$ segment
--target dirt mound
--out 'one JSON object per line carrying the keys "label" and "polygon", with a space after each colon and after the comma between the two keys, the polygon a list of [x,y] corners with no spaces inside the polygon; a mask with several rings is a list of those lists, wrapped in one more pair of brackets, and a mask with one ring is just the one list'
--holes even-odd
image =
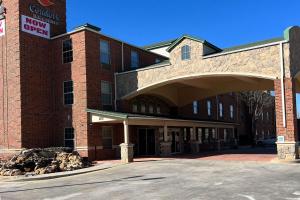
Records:
{"label": "dirt mound", "polygon": [[84,168],[90,166],[90,163],[84,161],[82,157],[76,151],[72,151],[72,149],[68,148],[49,148],[45,149],[30,149],[24,150],[15,156],[10,160],[6,162],[2,162],[0,165],[0,176],[10,176],[29,175],[33,175],[46,174],[65,171],[70,171]]}

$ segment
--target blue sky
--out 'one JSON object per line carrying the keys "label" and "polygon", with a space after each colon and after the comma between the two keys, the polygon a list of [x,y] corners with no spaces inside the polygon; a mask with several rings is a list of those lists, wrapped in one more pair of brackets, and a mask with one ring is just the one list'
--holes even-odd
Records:
{"label": "blue sky", "polygon": [[[223,48],[282,36],[285,28],[294,25],[300,25],[300,0],[183,0],[84,0],[67,0],[67,4],[68,31],[77,26],[88,22],[102,28],[102,32],[111,36],[139,46],[147,45],[153,43],[176,38],[184,34],[189,34],[200,37],[209,41],[219,47]],[[298,101],[298,108],[300,108],[300,101]]]}

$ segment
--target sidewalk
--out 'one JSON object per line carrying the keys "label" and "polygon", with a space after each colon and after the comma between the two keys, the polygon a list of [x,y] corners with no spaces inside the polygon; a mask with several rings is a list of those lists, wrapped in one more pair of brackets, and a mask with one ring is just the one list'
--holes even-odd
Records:
{"label": "sidewalk", "polygon": [[115,167],[123,165],[120,161],[116,160],[112,160],[114,161],[103,161],[97,162],[95,166],[90,167],[73,171],[61,172],[54,173],[50,174],[39,175],[33,176],[27,176],[29,177],[23,176],[3,177],[0,178],[0,182],[15,182],[34,181],[40,180],[53,179],[58,178],[71,176],[83,174],[87,173],[94,172],[102,170],[110,169]]}

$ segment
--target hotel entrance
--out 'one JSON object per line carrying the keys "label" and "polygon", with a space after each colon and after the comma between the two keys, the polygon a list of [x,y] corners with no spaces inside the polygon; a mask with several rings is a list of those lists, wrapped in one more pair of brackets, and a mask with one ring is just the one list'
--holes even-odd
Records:
{"label": "hotel entrance", "polygon": [[147,128],[141,128],[137,130],[139,131],[138,132],[139,150],[138,148],[140,157],[141,156],[148,155],[155,155],[155,129]]}

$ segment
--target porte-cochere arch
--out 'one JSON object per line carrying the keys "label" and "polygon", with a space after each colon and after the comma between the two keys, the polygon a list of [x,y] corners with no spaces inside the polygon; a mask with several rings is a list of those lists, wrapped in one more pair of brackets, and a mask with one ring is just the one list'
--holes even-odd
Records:
{"label": "porte-cochere arch", "polygon": [[[144,94],[158,95],[167,99],[178,106],[186,105],[194,100],[229,92],[234,92],[250,90],[274,90],[276,102],[276,124],[278,136],[283,136],[284,140],[277,144],[278,154],[278,159],[289,160],[294,160],[299,158],[296,116],[296,105],[295,94],[300,88],[299,80],[300,62],[300,27],[290,27],[284,33],[284,37],[258,44],[220,51],[216,49],[205,41],[201,41],[188,36],[184,36],[177,41],[175,45],[169,47],[170,59],[159,64],[136,70],[116,74],[116,93],[117,99],[131,99],[139,95]],[[191,56],[189,60],[181,60],[181,48],[188,44],[191,48]]]}

